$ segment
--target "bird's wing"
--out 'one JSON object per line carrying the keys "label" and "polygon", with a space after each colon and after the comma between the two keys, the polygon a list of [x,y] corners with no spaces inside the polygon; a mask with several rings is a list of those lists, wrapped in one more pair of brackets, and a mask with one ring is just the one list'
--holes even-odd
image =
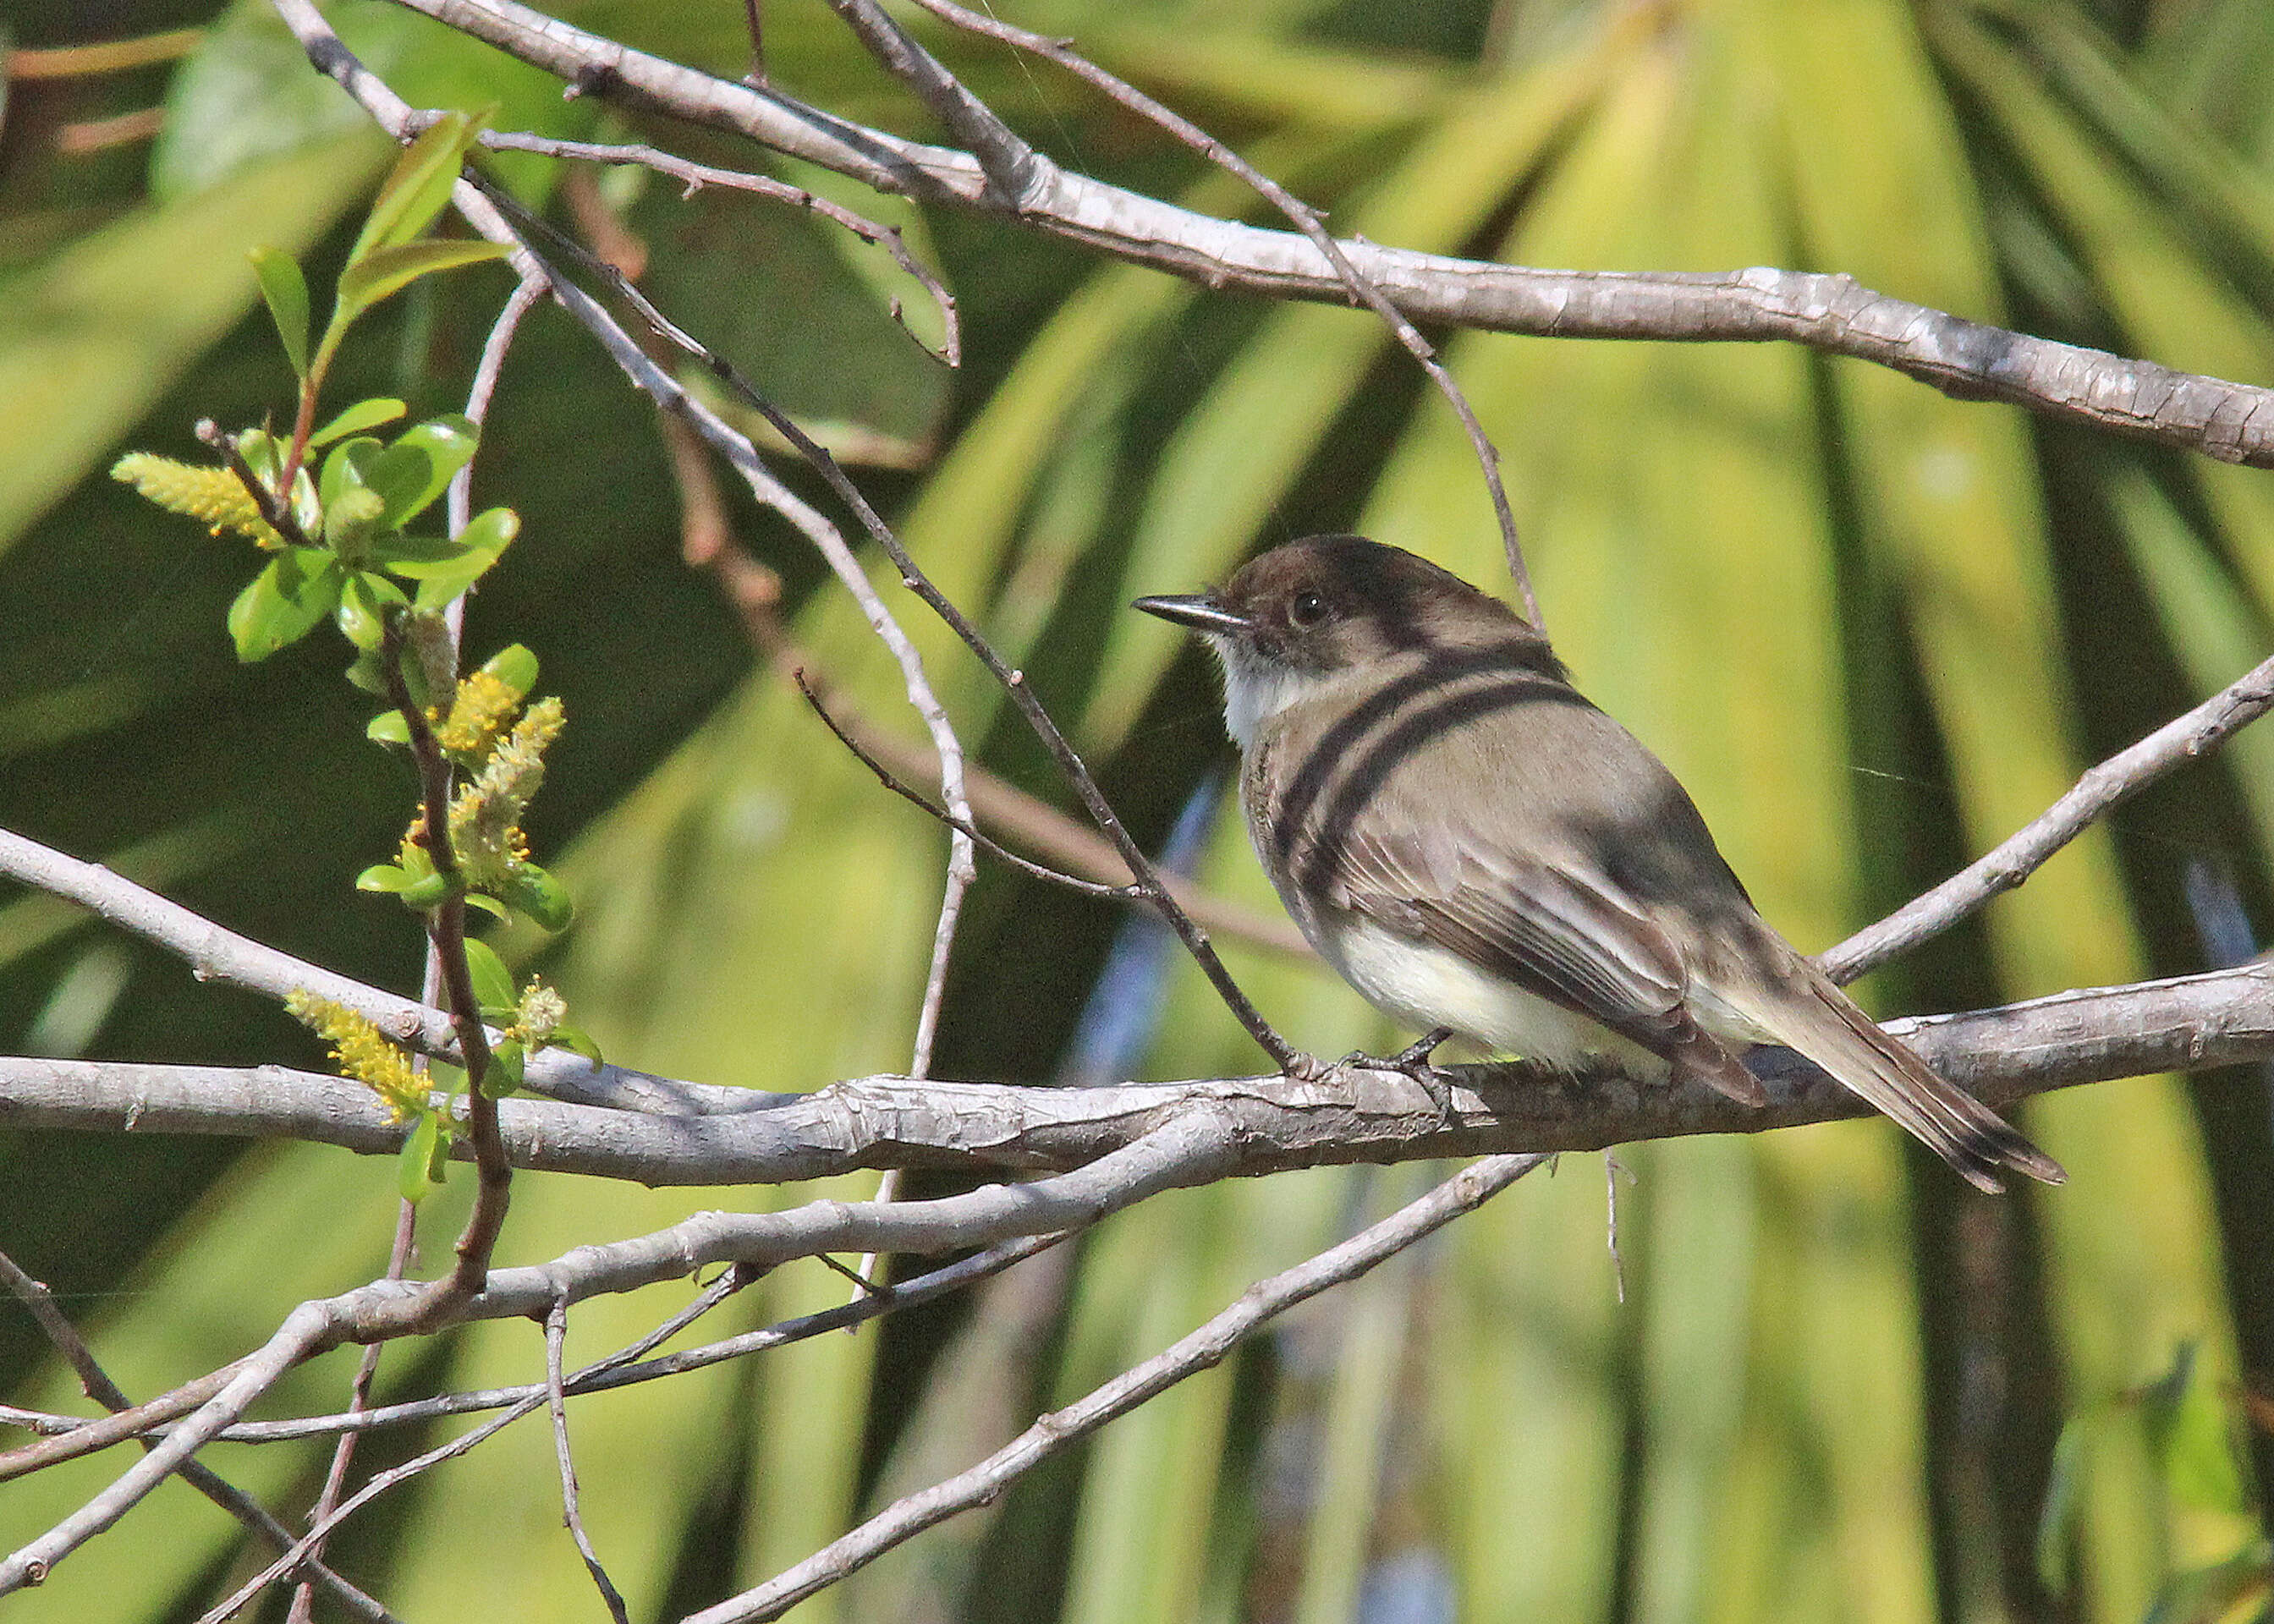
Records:
{"label": "bird's wing", "polygon": [[1607,884],[1569,868],[1486,848],[1442,824],[1394,831],[1370,819],[1337,843],[1327,894],[1336,904],[1430,942],[1596,1019],[1656,1016],[1680,1004],[1686,990],[1687,973],[1674,941]]}
{"label": "bird's wing", "polygon": [[1690,978],[1680,948],[1619,886],[1583,862],[1537,859],[1478,839],[1454,823],[1395,816],[1361,816],[1337,839],[1315,843],[1306,854],[1330,901],[1406,935],[1444,947],[1480,967],[1568,1007],[1652,1050],[1734,1098],[1759,1105],[1764,1091],[1729,1049],[1698,1026],[1685,1003]]}

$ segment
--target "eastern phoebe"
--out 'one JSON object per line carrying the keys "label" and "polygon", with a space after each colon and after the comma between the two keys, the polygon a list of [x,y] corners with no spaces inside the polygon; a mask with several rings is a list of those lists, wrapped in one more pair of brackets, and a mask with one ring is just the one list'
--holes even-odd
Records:
{"label": "eastern phoebe", "polygon": [[1749,1105],[1766,1098],[1741,1056],[1762,1042],[1791,1048],[1916,1137],[1981,1190],[1999,1191],[2001,1169],[2059,1184],[2063,1170],[1997,1115],[1945,1081],[1877,1025],[1759,917],[1682,786],[1642,744],[1577,692],[1544,636],[1502,603],[1418,556],[1350,535],[1291,542],[1256,558],[1212,593],[1140,598],[1133,606],[1201,632],[1224,668],[1226,725],[1243,756],[1242,798],[1254,846],[1287,909],[1318,951],[1371,1004],[1415,1029],[1447,1028],[1491,1049],[1575,1070],[1603,1059],[1645,1074],[1686,1073]]}

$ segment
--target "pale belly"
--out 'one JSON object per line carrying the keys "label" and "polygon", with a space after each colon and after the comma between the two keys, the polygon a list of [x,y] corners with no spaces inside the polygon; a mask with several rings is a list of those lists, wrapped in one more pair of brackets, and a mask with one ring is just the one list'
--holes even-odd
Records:
{"label": "pale belly", "polygon": [[1364,918],[1345,915],[1334,929],[1311,932],[1314,945],[1352,987],[1383,1012],[1419,1032],[1442,1026],[1498,1053],[1533,1059],[1563,1069],[1577,1069],[1592,1057],[1614,1060],[1625,1071],[1647,1078],[1668,1071],[1668,1062],[1585,1016],[1489,975],[1451,951],[1401,936]]}

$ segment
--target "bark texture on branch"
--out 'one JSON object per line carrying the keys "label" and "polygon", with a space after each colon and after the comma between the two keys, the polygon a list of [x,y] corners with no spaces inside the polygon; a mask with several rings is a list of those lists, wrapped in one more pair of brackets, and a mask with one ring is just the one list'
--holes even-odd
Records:
{"label": "bark texture on branch", "polygon": [[[1754,267],[1698,274],[1556,270],[1506,266],[1348,240],[1337,244],[1359,274],[1415,322],[1547,336],[1711,342],[1785,340],[1892,367],[1957,398],[1997,400],[2250,466],[2274,466],[2274,391],[2021,334],[1886,296],[1842,275]],[[1039,154],[1020,171],[1017,196],[1005,199],[974,154],[907,139],[834,117],[769,88],[724,80],[584,31],[512,0],[395,0],[560,77],[583,92],[738,134],[897,195],[991,213],[1216,288],[1340,304],[1352,299],[1347,283],[1324,254],[1302,235],[1210,217],[1064,169]]]}
{"label": "bark texture on branch", "polygon": [[[1454,1120],[1413,1080],[1397,1072],[1351,1068],[1311,1083],[1269,1077],[1063,1089],[876,1077],[842,1081],[805,1095],[704,1090],[744,1100],[744,1110],[660,1116],[529,1099],[502,1101],[500,1127],[516,1166],[674,1185],[800,1181],[862,1169],[920,1168],[1043,1172],[1083,1167],[1196,1112],[1225,1123],[1235,1149],[1230,1171],[1255,1174],[1330,1163],[1379,1162],[1515,1151],[1589,1150],[1650,1139],[1766,1130],[1866,1114],[1864,1103],[1786,1050],[1757,1056],[1770,1103],[1755,1110],[1701,1086],[1645,1081],[1609,1071],[1575,1078],[1519,1064],[1452,1067]],[[2081,989],[2001,1008],[1887,1023],[1943,1074],[1996,1108],[2052,1088],[2162,1071],[2184,1071],[2274,1056],[2274,968],[2262,960],[2228,971],[2116,988]],[[407,1131],[359,1084],[276,1067],[234,1070],[17,1058],[0,1060],[0,1126],[193,1132],[288,1138],[392,1154]]]}

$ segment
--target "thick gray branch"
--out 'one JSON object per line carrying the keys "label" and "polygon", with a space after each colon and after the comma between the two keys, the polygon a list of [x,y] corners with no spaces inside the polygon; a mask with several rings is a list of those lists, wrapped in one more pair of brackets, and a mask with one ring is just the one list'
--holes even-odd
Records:
{"label": "thick gray branch", "polygon": [[[1758,1059],[1771,1100],[1754,1110],[1705,1088],[1605,1074],[1570,1079],[1515,1064],[1454,1068],[1456,1121],[1447,1125],[1425,1092],[1401,1074],[1359,1070],[1310,1083],[1262,1077],[1065,1090],[867,1077],[805,1094],[750,1094],[744,1112],[665,1116],[521,1098],[502,1102],[500,1126],[516,1166],[677,1185],[799,1181],[870,1167],[1052,1171],[1085,1166],[1195,1112],[1227,1124],[1233,1152],[1225,1170],[1251,1174],[1314,1165],[1517,1151],[1578,1150],[1697,1133],[1754,1132],[1862,1114],[1862,1104],[1796,1057],[1774,1050]],[[2160,1071],[2182,1071],[2274,1056],[2274,967],[2258,962],[2232,970],[2124,987],[2076,990],[2001,1008],[1888,1023],[1940,1071],[1995,1107],[2051,1088]],[[405,1132],[360,1085],[274,1066],[245,1070],[0,1058],[0,1125],[288,1138],[392,1154]]]}
{"label": "thick gray branch", "polygon": [[[1547,336],[1696,341],[1788,341],[1888,366],[1959,398],[1999,400],[2253,466],[2274,466],[2274,392],[2022,335],[1879,294],[1848,277],[1758,267],[1713,273],[1585,272],[1519,267],[1346,241],[1339,245],[1359,274],[1414,321]],[[1350,299],[1347,284],[1317,247],[1297,232],[1261,229],[1198,214],[1060,169],[1007,209],[976,157],[849,123],[769,89],[721,79],[592,34],[510,0],[397,0],[595,94],[745,136],[890,192],[998,214],[1218,288],[1337,303]]]}

